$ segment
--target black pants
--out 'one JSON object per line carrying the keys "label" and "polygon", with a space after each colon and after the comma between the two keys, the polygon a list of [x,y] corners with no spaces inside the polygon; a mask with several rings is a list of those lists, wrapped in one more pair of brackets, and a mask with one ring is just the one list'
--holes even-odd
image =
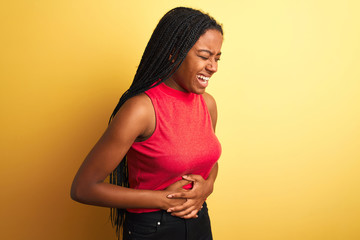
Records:
{"label": "black pants", "polygon": [[123,240],[212,240],[212,235],[210,221],[206,204],[204,203],[202,210],[198,212],[198,218],[190,219],[184,219],[177,217],[175,217],[165,211],[161,211],[146,213],[126,213],[126,217],[124,225]]}

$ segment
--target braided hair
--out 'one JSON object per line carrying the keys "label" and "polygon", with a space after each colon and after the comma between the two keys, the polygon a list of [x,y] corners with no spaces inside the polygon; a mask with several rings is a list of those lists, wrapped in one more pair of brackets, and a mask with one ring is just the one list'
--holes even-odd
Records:
{"label": "braided hair", "polygon": [[[223,35],[222,26],[217,23],[212,17],[198,10],[182,7],[177,7],[166,13],[159,22],[154,31],[146,47],[130,88],[122,95],[110,118],[109,124],[122,105],[130,98],[146,91],[158,85],[171,77],[174,72],[178,69],[189,51],[197,41],[207,30],[212,29],[218,30]],[[110,175],[110,183],[125,187],[129,187],[126,155],[118,166]],[[113,225],[116,229],[116,233],[120,234],[120,230],[124,221],[125,213],[125,209],[111,208],[110,217]]]}

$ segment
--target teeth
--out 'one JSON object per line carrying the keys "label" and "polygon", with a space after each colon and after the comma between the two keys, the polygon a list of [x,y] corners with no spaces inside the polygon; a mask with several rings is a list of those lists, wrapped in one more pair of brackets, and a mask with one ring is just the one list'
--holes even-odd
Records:
{"label": "teeth", "polygon": [[210,77],[206,77],[201,75],[197,75],[198,78],[201,79],[205,81],[209,81]]}

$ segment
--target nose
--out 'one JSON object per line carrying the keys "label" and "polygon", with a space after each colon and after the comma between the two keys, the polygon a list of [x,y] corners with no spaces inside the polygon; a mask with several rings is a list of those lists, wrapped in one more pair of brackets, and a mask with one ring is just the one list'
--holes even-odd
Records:
{"label": "nose", "polygon": [[218,68],[218,64],[216,60],[212,59],[206,66],[206,70],[212,73],[212,74],[216,72]]}

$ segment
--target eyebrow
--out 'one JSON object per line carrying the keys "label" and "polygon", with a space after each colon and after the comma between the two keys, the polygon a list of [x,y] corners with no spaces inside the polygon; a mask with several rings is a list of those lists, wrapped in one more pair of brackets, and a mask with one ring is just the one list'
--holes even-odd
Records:
{"label": "eyebrow", "polygon": [[[211,55],[215,55],[214,53],[209,50],[205,49],[199,49],[198,52],[206,52],[210,54]],[[215,54],[218,56],[222,55],[221,54],[221,52],[217,53],[219,54]]]}

